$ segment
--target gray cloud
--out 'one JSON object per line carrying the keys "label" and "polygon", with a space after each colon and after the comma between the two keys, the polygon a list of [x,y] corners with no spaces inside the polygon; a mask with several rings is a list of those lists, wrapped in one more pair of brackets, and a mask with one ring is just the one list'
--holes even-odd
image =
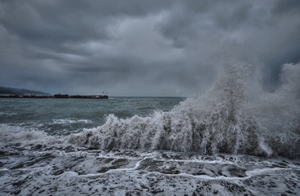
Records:
{"label": "gray cloud", "polygon": [[21,1],[0,1],[0,85],[21,88],[29,88],[54,93],[94,94],[108,91],[110,95],[184,95],[203,90],[212,83],[219,65],[229,57],[245,61],[253,59],[262,59],[265,64],[266,75],[265,80],[266,85],[275,87],[278,82],[282,64],[287,63],[296,63],[300,61],[300,20],[300,4],[298,0],[286,1],[282,0],[270,1],[239,1],[235,0],[225,1],[194,0],[188,1],[144,1],[136,0],[114,1],[109,0],[101,1],[82,1],[72,0],[60,1],[56,0],[50,1]]}
{"label": "gray cloud", "polygon": [[276,1],[273,6],[272,12],[275,14],[285,14],[290,12],[292,14],[300,11],[300,2],[296,0],[285,1],[281,0],[276,0]]}

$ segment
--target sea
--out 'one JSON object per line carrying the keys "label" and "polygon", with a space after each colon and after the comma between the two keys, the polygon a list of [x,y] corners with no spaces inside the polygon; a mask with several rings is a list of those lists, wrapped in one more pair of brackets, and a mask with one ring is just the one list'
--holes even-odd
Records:
{"label": "sea", "polygon": [[113,114],[117,117],[123,119],[130,118],[136,115],[143,117],[150,115],[155,111],[169,111],[176,105],[186,99],[179,97],[111,97],[108,99],[87,99],[65,98],[4,98],[0,99],[0,123],[4,126],[13,126],[26,129],[35,130],[41,130],[50,135],[68,135],[74,133],[80,132],[84,129],[92,128],[103,125],[110,114]]}
{"label": "sea", "polygon": [[241,64],[228,66],[210,87],[199,96],[177,97],[111,97],[107,99],[11,98],[0,98],[0,195],[150,195],[300,195],[300,80],[300,67],[288,64],[283,67],[282,82],[274,91],[268,91],[261,83],[261,74],[251,66]]}

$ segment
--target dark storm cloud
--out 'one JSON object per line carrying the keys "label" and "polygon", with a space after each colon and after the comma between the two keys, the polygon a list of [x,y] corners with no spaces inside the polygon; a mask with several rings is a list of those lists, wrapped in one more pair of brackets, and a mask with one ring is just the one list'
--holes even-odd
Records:
{"label": "dark storm cloud", "polygon": [[146,1],[123,1],[117,2],[107,1],[70,1],[72,0],[60,1],[55,0],[51,1],[5,1],[2,5],[2,10],[3,12],[1,21],[3,26],[11,33],[33,41],[45,41],[50,42],[55,41],[59,43],[66,42],[109,39],[111,36],[110,32],[106,28],[108,24],[124,17],[141,17],[146,14],[159,11],[159,10],[164,8],[167,4],[159,1],[153,2],[150,4]]}
{"label": "dark storm cloud", "polygon": [[281,65],[285,63],[296,63],[300,61],[300,4],[298,0],[254,1],[221,0],[159,1],[134,0],[116,1],[107,0],[99,1],[90,0],[82,1],[77,0],[27,1],[5,0],[0,2],[0,85],[46,91],[53,93],[61,92],[94,94],[108,91],[113,95],[181,95],[185,93],[201,91],[213,81],[217,66],[229,56],[233,58],[248,61],[254,58],[262,59],[266,65],[266,84],[271,86],[277,82],[281,71]]}
{"label": "dark storm cloud", "polygon": [[275,4],[274,5],[272,10],[274,14],[283,14],[289,12],[299,12],[300,10],[300,2],[297,0],[284,1],[282,0],[276,0]]}

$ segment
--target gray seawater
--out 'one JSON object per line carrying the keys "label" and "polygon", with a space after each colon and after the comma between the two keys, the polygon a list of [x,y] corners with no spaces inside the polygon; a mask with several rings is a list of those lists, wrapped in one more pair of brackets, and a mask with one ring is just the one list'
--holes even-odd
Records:
{"label": "gray seawater", "polygon": [[186,98],[166,97],[111,97],[108,99],[55,99],[51,98],[47,99],[20,99],[4,98],[0,99],[0,124],[4,125],[17,126],[35,129],[46,132],[51,135],[66,135],[79,132],[86,128],[91,128],[99,126],[105,123],[106,118],[109,114],[113,114],[120,118],[129,118],[135,115],[144,116],[150,115],[154,110],[169,111]]}
{"label": "gray seawater", "polygon": [[215,84],[199,97],[187,98],[114,98],[106,100],[44,99],[0,99],[0,195],[300,195],[300,64],[288,64],[283,66],[282,83],[274,92],[265,91],[261,83],[260,74],[254,66],[243,63],[237,63],[226,67],[217,79]]}

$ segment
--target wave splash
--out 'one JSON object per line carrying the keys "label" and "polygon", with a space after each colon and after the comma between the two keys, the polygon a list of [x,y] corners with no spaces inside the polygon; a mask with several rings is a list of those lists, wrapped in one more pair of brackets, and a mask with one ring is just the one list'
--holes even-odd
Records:
{"label": "wave splash", "polygon": [[67,142],[81,146],[106,150],[119,149],[164,150],[183,152],[196,152],[202,154],[215,154],[219,153],[240,154],[263,156],[282,156],[292,158],[300,157],[300,105],[299,101],[300,95],[300,63],[294,65],[288,64],[283,65],[282,84],[275,92],[265,92],[261,84],[260,66],[241,62],[232,62],[224,68],[217,81],[205,95],[197,98],[188,98],[169,112],[156,111],[151,115],[147,117],[134,116],[127,119],[120,119],[112,114],[108,116],[104,125],[91,129],[86,129],[82,132],[68,136]]}

